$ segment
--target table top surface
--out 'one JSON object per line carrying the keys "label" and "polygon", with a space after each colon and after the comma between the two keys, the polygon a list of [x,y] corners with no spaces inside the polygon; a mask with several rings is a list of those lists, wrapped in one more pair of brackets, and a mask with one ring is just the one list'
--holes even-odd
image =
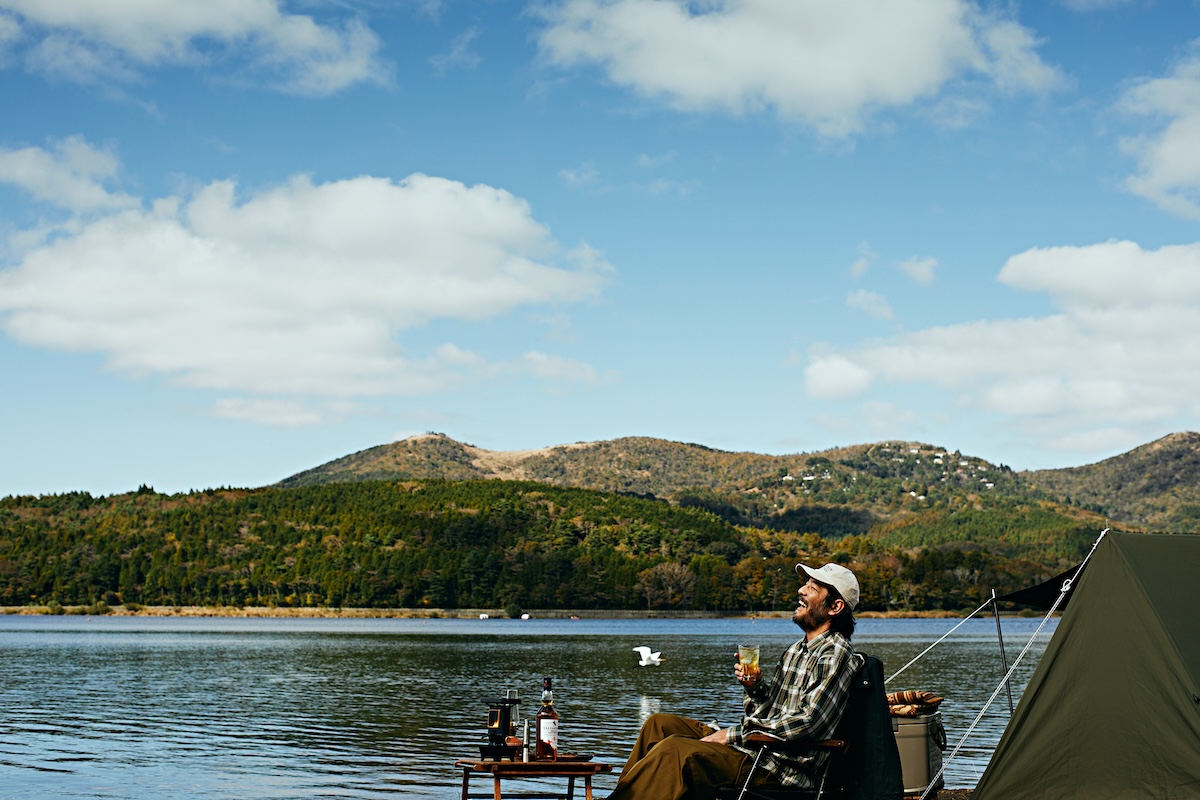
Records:
{"label": "table top surface", "polygon": [[499,761],[468,759],[463,759],[456,762],[456,766],[472,771],[500,775],[526,776],[585,775],[611,772],[614,767],[610,764],[600,762],[576,760],[548,761],[550,760],[525,762],[519,761]]}

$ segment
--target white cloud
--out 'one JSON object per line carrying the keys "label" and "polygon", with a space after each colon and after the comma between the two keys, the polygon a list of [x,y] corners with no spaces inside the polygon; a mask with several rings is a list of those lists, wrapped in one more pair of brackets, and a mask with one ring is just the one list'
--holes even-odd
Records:
{"label": "white cloud", "polygon": [[673,150],[660,155],[640,154],[637,158],[637,165],[642,168],[653,169],[661,167],[673,161],[676,157],[677,153]]}
{"label": "white cloud", "polygon": [[[21,34],[21,29],[19,23],[13,18],[5,14],[0,14],[0,45],[6,45],[19,39]],[[4,55],[0,52],[0,56]]]}
{"label": "white cloud", "polygon": [[859,395],[870,387],[872,380],[871,371],[855,363],[849,359],[838,355],[827,355],[814,358],[805,369],[805,382],[808,393],[815,397],[828,398],[841,398]]}
{"label": "white cloud", "polygon": [[1060,0],[1061,4],[1071,10],[1076,12],[1085,13],[1109,10],[1132,4],[1141,0]]}
{"label": "white cloud", "polygon": [[562,0],[542,12],[548,24],[540,38],[540,50],[551,63],[565,67],[599,64],[612,81],[684,111],[719,111],[738,115],[772,108],[783,118],[810,126],[826,136],[843,136],[857,131],[874,110],[905,106],[937,95],[949,82],[976,76],[993,82],[1002,91],[1044,91],[1060,84],[1058,69],[1044,64],[1034,52],[1034,36],[1013,21],[987,16],[967,0],[843,0],[833,3],[810,0],[709,0],[699,3],[682,0]]}
{"label": "white cloud", "polygon": [[385,81],[386,70],[378,58],[379,38],[362,23],[353,19],[337,27],[319,23],[310,16],[283,13],[277,0],[211,0],[201,3],[182,3],[171,0],[129,0],[99,3],[91,0],[0,0],[0,11],[10,12],[8,19],[17,23],[29,45],[24,57],[30,68],[84,84],[98,79],[130,80],[147,68],[165,65],[199,66],[222,60],[268,75],[268,81],[287,91],[311,94],[328,94],[360,81]]}
{"label": "white cloud", "polygon": [[1046,317],[973,322],[904,333],[885,342],[840,352],[823,347],[813,354],[806,372],[808,392],[817,397],[844,397],[862,394],[875,384],[930,384],[961,406],[1020,420],[1023,428],[1040,434],[1043,444],[1083,441],[1114,429],[1156,433],[1179,415],[1200,410],[1200,370],[1195,370],[1200,354],[1200,244],[1173,246],[1147,251],[1131,241],[1113,241],[1082,247],[1035,248],[1008,259],[997,279],[1013,289],[1047,294],[1058,310]]}
{"label": "white cloud", "polygon": [[1064,88],[1067,82],[1060,71],[1042,61],[1035,52],[1037,41],[1029,30],[1010,20],[996,20],[982,29],[979,34],[984,47],[990,56],[991,65],[989,71],[998,88],[1004,91],[1013,92],[1025,91],[1046,92]]}
{"label": "white cloud", "polygon": [[889,320],[893,318],[893,312],[886,298],[876,293],[861,289],[852,292],[847,296],[846,301],[847,306],[860,310],[877,319],[884,320]]}
{"label": "white cloud", "polygon": [[420,14],[429,18],[436,20],[441,17],[445,5],[444,0],[412,0],[412,3],[417,9]]}
{"label": "white cloud", "polygon": [[108,210],[136,206],[138,201],[129,195],[109,191],[103,184],[115,181],[119,167],[118,158],[110,151],[97,149],[77,136],[54,143],[52,152],[34,147],[11,150],[0,149],[0,183],[8,183],[23,189],[37,198],[74,211]]}
{"label": "white cloud", "polygon": [[695,180],[683,181],[665,178],[657,178],[649,181],[636,183],[632,185],[633,190],[652,195],[667,195],[667,194],[684,196],[696,192],[701,183]]}
{"label": "white cloud", "polygon": [[213,415],[220,418],[283,427],[309,427],[325,423],[329,418],[328,410],[302,400],[288,399],[240,398],[220,398],[214,403],[212,411]]}
{"label": "white cloud", "polygon": [[929,116],[939,127],[947,129],[964,129],[975,125],[989,113],[992,107],[986,102],[977,98],[953,97],[945,97],[937,102],[929,111]]}
{"label": "white cloud", "polygon": [[540,379],[575,384],[596,385],[601,381],[593,365],[576,360],[534,351],[530,351],[522,355],[521,364],[523,368]]}
{"label": "white cloud", "polygon": [[1165,210],[1192,219],[1200,219],[1200,121],[1200,55],[1179,63],[1171,77],[1144,80],[1135,84],[1125,92],[1118,104],[1118,108],[1128,113],[1164,120],[1165,126],[1155,134],[1127,139],[1123,142],[1124,149],[1138,160],[1138,173],[1125,181],[1125,187],[1132,193],[1149,199]]}
{"label": "white cloud", "polygon": [[[403,333],[436,320],[476,321],[503,315],[522,307],[567,304],[597,295],[612,268],[586,244],[565,253],[533,217],[527,203],[503,190],[416,174],[398,182],[368,176],[316,185],[305,176],[241,200],[232,182],[214,182],[189,197],[160,199],[149,212],[137,207],[78,222],[75,229],[28,249],[17,266],[0,271],[0,330],[33,347],[104,353],[111,368],[135,375],[165,375],[178,385],[248,395],[215,410],[225,416],[303,418],[315,406],[270,406],[271,402],[433,392],[500,369],[471,352],[447,343],[420,357],[407,354],[398,340]],[[583,365],[545,356],[541,368],[556,379],[590,379]]]}
{"label": "white cloud", "polygon": [[879,259],[879,254],[872,250],[868,243],[863,242],[858,246],[859,257],[851,266],[850,270],[853,277],[858,279],[864,276],[871,265]]}
{"label": "white cloud", "polygon": [[574,187],[585,187],[595,185],[599,178],[599,172],[591,161],[585,161],[577,167],[561,169],[558,174],[567,185]]}
{"label": "white cloud", "polygon": [[481,62],[481,57],[471,49],[471,44],[481,33],[477,28],[472,27],[462,32],[452,41],[448,52],[432,57],[430,61],[438,75],[445,75],[451,68],[458,67],[466,69],[475,69]]}
{"label": "white cloud", "polygon": [[935,271],[938,264],[936,259],[929,257],[918,257],[914,256],[897,264],[897,268],[912,280],[923,285],[931,285],[935,279]]}

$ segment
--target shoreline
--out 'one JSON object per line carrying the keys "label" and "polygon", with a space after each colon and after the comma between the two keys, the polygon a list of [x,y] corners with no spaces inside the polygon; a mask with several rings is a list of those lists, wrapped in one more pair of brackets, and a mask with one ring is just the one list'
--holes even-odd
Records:
{"label": "shoreline", "polygon": [[[353,608],[258,606],[110,606],[97,604],[86,606],[0,606],[0,615],[49,616],[65,615],[78,616],[212,617],[263,618],[379,619],[395,618],[408,619],[483,619],[510,619],[503,609]],[[791,609],[775,611],[736,613],[693,611],[586,609],[527,609],[528,618],[537,619],[736,619],[790,618]],[[967,613],[946,611],[868,612],[857,614],[857,619],[878,618],[896,619],[913,618],[963,618]]]}

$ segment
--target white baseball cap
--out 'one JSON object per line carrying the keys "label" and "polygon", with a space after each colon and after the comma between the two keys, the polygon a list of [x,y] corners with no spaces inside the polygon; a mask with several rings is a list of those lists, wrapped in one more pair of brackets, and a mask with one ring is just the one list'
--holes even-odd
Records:
{"label": "white baseball cap", "polygon": [[802,564],[797,564],[795,569],[798,574],[803,570],[810,577],[818,582],[834,587],[841,596],[851,611],[856,609],[859,601],[860,591],[858,580],[848,568],[834,563],[827,563],[819,569],[814,569]]}

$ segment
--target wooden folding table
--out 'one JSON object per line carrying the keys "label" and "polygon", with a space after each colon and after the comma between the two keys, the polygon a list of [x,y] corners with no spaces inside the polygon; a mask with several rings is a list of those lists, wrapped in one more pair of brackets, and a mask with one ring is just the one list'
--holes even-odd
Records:
{"label": "wooden folding table", "polygon": [[[490,797],[494,800],[542,798],[561,800],[572,800],[576,778],[583,777],[586,800],[592,800],[592,779],[594,775],[611,772],[613,768],[611,764],[580,760],[536,761],[530,762],[495,760],[458,760],[455,765],[463,770],[462,799]],[[509,779],[558,778],[567,778],[566,791],[516,792],[502,794],[502,780]],[[493,793],[469,793],[469,780],[474,775],[491,775],[493,779]]]}

